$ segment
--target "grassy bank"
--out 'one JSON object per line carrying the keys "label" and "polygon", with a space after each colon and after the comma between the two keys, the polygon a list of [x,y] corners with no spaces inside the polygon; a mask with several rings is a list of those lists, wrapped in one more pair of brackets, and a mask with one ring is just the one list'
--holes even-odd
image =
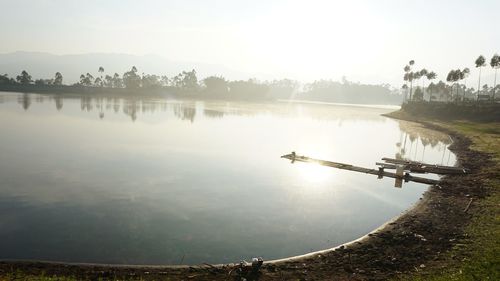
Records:
{"label": "grassy bank", "polygon": [[417,102],[405,103],[401,106],[403,111],[414,116],[424,116],[427,118],[431,118],[449,121],[466,119],[475,122],[500,122],[500,103],[486,102],[476,102],[468,101],[470,102],[453,103],[431,102]]}
{"label": "grassy bank", "polygon": [[[470,139],[472,144],[470,149],[489,154],[493,164],[482,167],[481,172],[489,176],[477,182],[488,187],[490,194],[485,198],[474,201],[471,205],[474,210],[470,223],[465,228],[464,238],[455,245],[452,250],[444,254],[442,259],[424,269],[419,269],[407,276],[397,279],[408,280],[500,280],[500,171],[500,123],[496,122],[490,123],[482,123],[467,121],[460,121],[454,120],[445,122],[434,119],[418,118],[423,121],[458,133]],[[412,115],[399,111],[391,114],[392,117],[409,120],[415,119]]]}

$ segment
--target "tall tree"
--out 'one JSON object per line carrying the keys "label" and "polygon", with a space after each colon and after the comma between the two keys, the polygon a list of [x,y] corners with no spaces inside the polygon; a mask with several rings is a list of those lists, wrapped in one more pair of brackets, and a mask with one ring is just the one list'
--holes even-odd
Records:
{"label": "tall tree", "polygon": [[496,87],[496,83],[497,71],[499,67],[500,69],[500,57],[498,54],[494,54],[492,58],[491,57],[490,65],[495,71],[493,91],[493,102],[495,99]]}
{"label": "tall tree", "polygon": [[0,75],[0,84],[14,84],[16,83],[14,79],[13,78],[9,78],[8,75],[9,74],[3,74],[5,75]]}
{"label": "tall tree", "polygon": [[405,74],[406,77],[410,83],[410,94],[409,99],[411,102],[412,98],[412,83],[415,78],[416,74],[410,71],[415,63],[415,61],[414,60],[410,60],[409,63],[409,65],[405,66],[405,68],[404,69],[407,74],[407,75]]}
{"label": "tall tree", "polygon": [[463,78],[464,80],[464,73],[460,69],[456,69],[454,72],[453,76],[455,77],[453,79],[456,83],[456,100],[460,99],[459,98],[459,94],[460,82]]}
{"label": "tall tree", "polygon": [[17,76],[16,79],[18,83],[25,85],[31,84],[33,82],[32,77],[32,76],[28,74],[25,70],[23,70],[20,75]]}
{"label": "tall tree", "polygon": [[[426,74],[426,78],[430,81],[435,80],[437,76],[435,72],[431,71]],[[431,101],[432,93],[431,91],[429,94],[429,101]],[[432,92],[432,89],[431,90]]]}
{"label": "tall tree", "polygon": [[157,88],[161,87],[161,77],[157,75],[142,74],[141,83],[143,88]]}
{"label": "tall tree", "polygon": [[461,79],[465,79],[464,91],[463,96],[463,101],[465,101],[465,96],[467,88],[466,84],[467,82],[466,83],[466,79],[470,74],[470,70],[469,68],[465,68],[461,71],[460,75]]}
{"label": "tall tree", "polygon": [[92,85],[94,81],[94,77],[89,73],[88,72],[85,76],[83,73],[80,77],[80,81],[79,84],[85,86],[92,86]]}
{"label": "tall tree", "polygon": [[100,84],[97,86],[101,86],[102,88],[104,81],[103,75],[104,71],[104,69],[101,65],[98,69],[98,71],[100,74],[100,82],[99,80]]}
{"label": "tall tree", "polygon": [[418,101],[422,101],[423,99],[423,92],[421,88],[417,86],[414,92],[413,99],[413,100]]}
{"label": "tall tree", "polygon": [[229,90],[229,86],[228,81],[226,81],[223,77],[211,76],[206,78],[202,81],[206,92],[213,95],[218,95],[223,96],[227,94]]}
{"label": "tall tree", "polygon": [[111,87],[118,88],[122,88],[123,86],[123,80],[118,73],[116,73],[113,75],[112,82],[113,86]]}
{"label": "tall tree", "polygon": [[[420,71],[417,71],[413,73],[413,77],[412,77],[413,79],[411,80],[417,80],[417,81],[422,78],[422,75]],[[416,83],[417,85],[417,82]],[[417,87],[418,89],[418,86]],[[423,92],[422,93],[423,95]]]}
{"label": "tall tree", "polygon": [[94,83],[94,85],[98,87],[102,87],[103,85],[103,81],[100,77],[96,77],[98,78],[95,78]]}
{"label": "tall tree", "polygon": [[479,69],[478,87],[477,98],[479,97],[479,93],[481,86],[480,88],[481,72],[481,68],[486,65],[486,61],[484,56],[480,55],[476,60],[475,62],[476,68],[480,68]]}
{"label": "tall tree", "polygon": [[126,88],[139,88],[141,85],[141,78],[137,73],[137,69],[134,65],[131,70],[123,74],[123,84],[124,82]]}
{"label": "tall tree", "polygon": [[410,76],[409,74],[411,69],[412,68],[408,65],[406,65],[403,70],[404,70],[405,73],[404,74],[403,80],[405,81],[405,86],[407,86],[403,89],[406,89],[407,95],[408,93],[408,88],[409,90],[408,84]]}
{"label": "tall tree", "polygon": [[429,94],[429,102],[431,102],[432,101],[434,97],[433,94],[434,90],[436,87],[436,85],[432,82],[428,85],[427,90]]}
{"label": "tall tree", "polygon": [[[429,73],[427,69],[423,68],[425,69],[420,70],[419,74],[422,79],[422,93],[424,96],[425,92],[425,80],[427,76],[428,72]],[[423,96],[422,99],[423,101]]]}
{"label": "tall tree", "polygon": [[169,86],[170,80],[166,75],[162,75],[164,76],[161,76],[161,82],[162,86],[166,87]]}
{"label": "tall tree", "polygon": [[62,85],[63,79],[63,77],[61,73],[56,71],[55,76],[53,83],[54,85],[58,85],[58,86]]}
{"label": "tall tree", "polygon": [[[450,83],[451,93],[453,93],[453,89],[452,89],[454,84],[457,80],[457,77],[459,77],[459,74],[456,73],[456,70],[450,70],[450,71],[447,76],[446,81]],[[450,95],[453,96],[453,94]]]}
{"label": "tall tree", "polygon": [[113,77],[109,75],[105,75],[104,82],[105,80],[104,86],[109,88],[113,87]]}

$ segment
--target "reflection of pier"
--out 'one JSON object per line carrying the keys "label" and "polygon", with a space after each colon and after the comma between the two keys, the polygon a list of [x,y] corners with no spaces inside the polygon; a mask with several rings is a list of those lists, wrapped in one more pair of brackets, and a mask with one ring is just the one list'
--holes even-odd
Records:
{"label": "reflection of pier", "polygon": [[[315,163],[324,166],[368,174],[376,175],[380,178],[385,177],[395,178],[396,182],[395,186],[400,188],[403,180],[406,182],[411,181],[419,183],[432,185],[437,184],[439,180],[430,179],[422,177],[412,176],[407,172],[410,166],[399,164],[387,164],[387,167],[383,165],[377,169],[372,169],[341,163],[311,158],[304,156],[300,156],[293,153],[281,156],[281,158],[289,159],[293,163],[297,161],[309,163]],[[439,166],[440,170],[440,174],[444,174],[448,171],[452,171],[449,173],[456,173],[459,168],[443,166]],[[421,168],[420,172],[424,172],[435,173],[435,170],[425,170],[425,166]],[[396,173],[385,171],[385,168],[396,168]],[[412,167],[418,167],[417,162],[411,161]],[[428,165],[428,167],[436,168],[436,166]],[[464,173],[463,168],[460,173]]]}

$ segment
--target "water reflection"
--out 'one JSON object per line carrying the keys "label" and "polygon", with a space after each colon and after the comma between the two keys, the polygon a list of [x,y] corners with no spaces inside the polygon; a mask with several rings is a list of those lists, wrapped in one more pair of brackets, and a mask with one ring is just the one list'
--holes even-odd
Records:
{"label": "water reflection", "polygon": [[[54,99],[56,107],[56,108],[59,112],[63,107],[63,99],[62,97],[58,95],[59,96],[55,96]],[[40,101],[43,102],[43,99]]]}
{"label": "water reflection", "polygon": [[18,97],[18,103],[22,105],[22,107],[24,110],[28,110],[31,104],[31,95],[29,94],[23,94]]}
{"label": "water reflection", "polygon": [[305,104],[204,101],[153,100],[130,98],[17,94],[1,94],[0,117],[0,258],[39,259],[79,262],[178,264],[183,256],[187,264],[231,262],[256,256],[273,259],[332,247],[360,237],[406,209],[420,197],[427,187],[409,182],[402,190],[395,190],[391,179],[308,165],[292,165],[278,157],[293,150],[312,157],[374,168],[376,160],[399,153],[400,157],[435,163],[449,158],[452,165],[455,156],[446,152],[449,139],[417,127],[381,117],[385,109]]}
{"label": "water reflection", "polygon": [[205,108],[203,112],[204,116],[208,117],[209,118],[222,118],[224,115],[225,114],[221,111],[216,110],[208,109]]}
{"label": "water reflection", "polygon": [[[451,138],[446,134],[433,130],[428,129],[419,124],[411,122],[402,121],[399,122],[400,134],[400,141],[396,143],[397,151],[395,155],[395,159],[403,159],[426,162],[425,153],[428,146],[437,150],[443,153],[440,161],[436,161],[429,164],[452,165],[455,163],[450,163],[451,153],[448,147],[452,142]],[[448,155],[445,162],[445,154],[449,154]],[[419,146],[422,151],[419,154]]]}
{"label": "water reflection", "polygon": [[34,99],[40,105],[48,101],[55,104],[56,109],[59,111],[63,110],[64,100],[71,101],[79,99],[80,103],[80,108],[82,112],[96,112],[99,119],[105,119],[108,113],[119,113],[120,111],[133,122],[139,118],[149,113],[164,112],[173,112],[174,116],[181,120],[189,121],[194,124],[197,114],[203,114],[204,117],[211,118],[221,118],[226,115],[253,116],[257,114],[278,114],[286,116],[305,116],[317,119],[324,119],[331,120],[333,115],[337,121],[339,126],[342,126],[343,120],[348,120],[359,119],[366,115],[376,111],[380,111],[380,109],[364,108],[364,113],[360,115],[360,111],[355,109],[348,111],[343,111],[337,115],[325,109],[325,106],[320,104],[309,104],[306,106],[296,103],[291,103],[284,106],[281,104],[262,104],[239,102],[225,102],[219,101],[203,102],[172,100],[164,100],[144,99],[136,97],[121,98],[113,97],[79,96],[81,97],[60,94],[54,95],[32,94],[27,93],[20,95],[2,95],[2,99],[17,97],[18,102],[25,111],[29,110],[31,106],[31,100]]}
{"label": "water reflection", "polygon": [[171,104],[175,116],[182,120],[187,120],[193,123],[196,115],[196,109],[194,105],[195,104],[190,102],[186,103],[182,102],[181,103],[177,103]]}

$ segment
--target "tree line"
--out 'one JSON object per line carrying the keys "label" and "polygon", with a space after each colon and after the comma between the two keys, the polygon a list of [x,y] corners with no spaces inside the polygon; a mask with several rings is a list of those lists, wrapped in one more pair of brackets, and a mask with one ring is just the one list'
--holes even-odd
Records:
{"label": "tree line", "polygon": [[370,85],[351,82],[344,78],[341,82],[330,80],[320,80],[309,83],[302,84],[295,80],[286,79],[267,81],[261,81],[254,79],[230,81],[221,76],[209,76],[199,81],[196,70],[183,71],[172,77],[140,73],[135,66],[121,75],[117,73],[106,75],[104,67],[99,66],[96,74],[88,73],[81,74],[78,82],[71,85],[64,85],[62,73],[57,72],[52,79],[41,79],[33,80],[31,75],[25,69],[14,79],[5,74],[0,76],[0,85],[37,86],[42,86],[49,89],[56,86],[102,90],[111,89],[129,89],[139,93],[151,90],[168,92],[180,94],[199,94],[207,97],[245,99],[298,99],[353,103],[386,103],[397,104],[401,102],[401,95],[387,84],[377,85]]}
{"label": "tree line", "polygon": [[[434,80],[438,76],[432,71],[427,71],[425,68],[420,70],[414,70],[415,61],[411,59],[403,69],[404,73],[403,79],[406,83],[401,87],[406,93],[407,101],[442,101],[446,102],[453,101],[484,101],[489,100],[493,101],[497,99],[496,92],[500,90],[500,86],[496,82],[497,72],[500,67],[500,57],[497,53],[491,57],[489,65],[494,71],[494,83],[492,88],[485,84],[481,86],[481,76],[482,68],[486,66],[486,58],[481,54],[474,62],[475,66],[479,72],[477,90],[472,87],[468,88],[466,83],[467,79],[471,72],[470,68],[457,69],[453,69],[449,71],[446,77],[446,82],[440,81],[436,83],[432,82],[425,88],[425,82]],[[422,86],[416,88],[413,92],[413,84],[422,78]],[[423,98],[426,92],[429,99]],[[461,84],[462,80],[465,83]]]}

